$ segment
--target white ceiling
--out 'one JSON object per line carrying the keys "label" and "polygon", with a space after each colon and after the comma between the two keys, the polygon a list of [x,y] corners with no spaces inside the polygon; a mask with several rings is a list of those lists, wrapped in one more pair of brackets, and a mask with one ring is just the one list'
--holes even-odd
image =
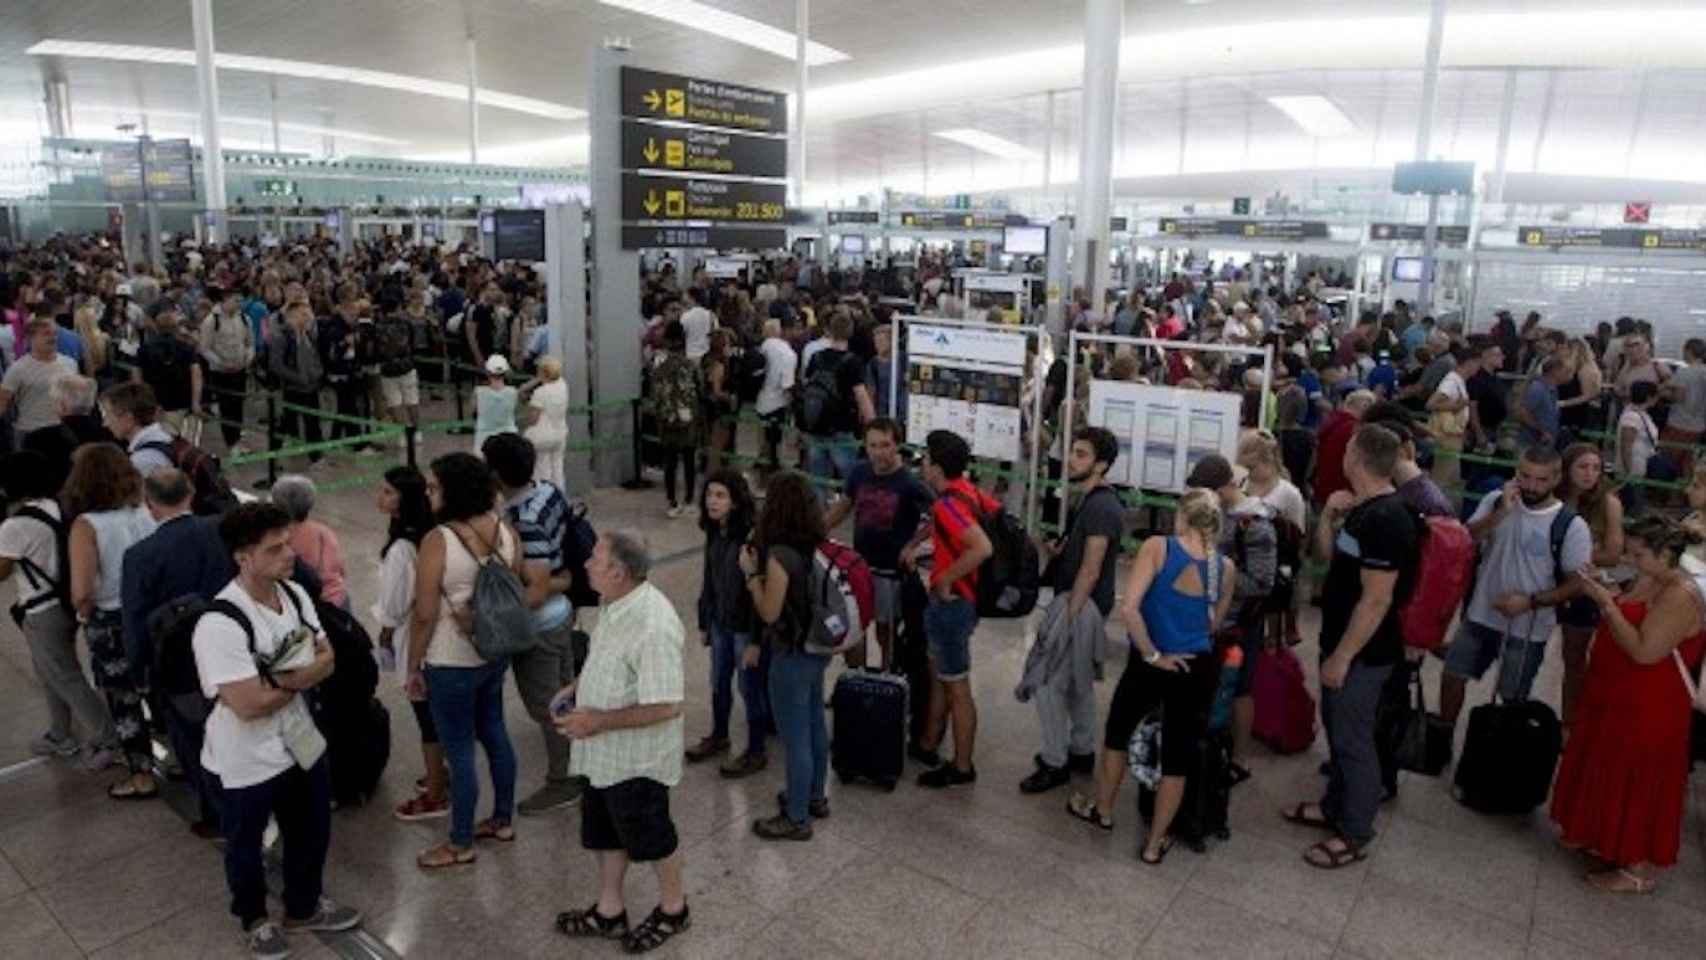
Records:
{"label": "white ceiling", "polygon": [[[1054,179],[1070,179],[1084,21],[1081,0],[815,0],[811,37],[852,57],[813,71],[808,104],[808,177],[822,190],[908,176],[942,190],[945,177],[987,181],[1000,162],[928,134],[952,127],[980,128],[1039,150],[1045,145],[1046,90],[1055,90]],[[1211,169],[1244,162],[1245,129],[1255,138],[1258,166],[1268,137],[1295,137],[1295,127],[1265,104],[1265,96],[1294,92],[1327,94],[1351,116],[1364,147],[1327,146],[1380,161],[1412,136],[1428,0],[1215,0],[1128,0],[1121,117],[1116,139],[1129,172],[1169,172],[1177,158],[1180,109],[1191,116],[1184,166]],[[794,86],[794,63],[737,43],[585,0],[214,0],[216,41],[219,51],[365,68],[453,83],[465,82],[464,38],[470,25],[478,39],[480,87],[585,108],[591,51],[605,37],[631,38],[637,63],[787,90]],[[1575,131],[1586,144],[1627,143],[1643,70],[1653,77],[1642,119],[1668,138],[1699,137],[1706,100],[1706,3],[1675,0],[1451,0],[1444,60],[1470,79],[1445,82],[1440,103],[1466,142],[1485,140],[1496,121],[1503,74],[1467,68],[1517,66],[1615,70],[1617,98],[1593,113],[1555,109],[1550,134]],[[148,110],[151,133],[190,134],[198,104],[193,70],[182,66],[26,56],[29,46],[50,39],[192,48],[191,0],[8,0],[0,5],[0,129],[14,139],[40,124],[43,77],[64,77],[70,84],[76,135],[99,137]],[[267,145],[274,88],[286,150],[323,151],[326,137],[299,128],[328,128],[375,138],[340,137],[329,145],[339,153],[457,158],[467,147],[466,109],[451,101],[399,91],[230,70],[220,73],[222,113],[261,122],[226,128],[223,138],[237,146]],[[585,153],[573,138],[585,125],[486,106],[479,115],[482,156],[504,162],[573,162]],[[791,0],[705,0],[722,9],[791,31],[795,12]],[[1547,80],[1535,73],[1523,81],[1523,124],[1535,128]],[[1604,84],[1588,80],[1578,97],[1605,100]],[[1290,149],[1303,164],[1318,158],[1318,143]]]}

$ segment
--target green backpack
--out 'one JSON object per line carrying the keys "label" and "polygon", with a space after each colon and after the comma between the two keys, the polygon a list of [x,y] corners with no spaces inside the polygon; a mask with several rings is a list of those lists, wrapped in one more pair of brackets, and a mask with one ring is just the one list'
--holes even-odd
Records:
{"label": "green backpack", "polygon": [[652,409],[660,429],[683,430],[696,421],[701,401],[700,374],[697,366],[682,354],[672,354],[655,370],[652,397]]}

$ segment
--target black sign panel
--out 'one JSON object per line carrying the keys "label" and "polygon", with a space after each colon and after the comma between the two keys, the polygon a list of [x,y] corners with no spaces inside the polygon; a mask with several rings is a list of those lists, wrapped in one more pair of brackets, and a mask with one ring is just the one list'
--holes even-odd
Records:
{"label": "black sign panel", "polygon": [[[1129,228],[1129,218],[1121,216],[1115,216],[1109,218],[1109,228],[1110,232],[1127,232]],[[1074,215],[1067,215],[1065,218],[1070,229],[1076,229],[1076,219]]]}
{"label": "black sign panel", "polygon": [[496,260],[517,260],[529,262],[541,262],[546,260],[546,235],[545,212],[541,210],[500,210],[494,211],[494,255]]}
{"label": "black sign panel", "polygon": [[1327,223],[1315,221],[1202,218],[1161,218],[1159,224],[1161,234],[1188,237],[1236,237],[1267,240],[1296,240],[1322,238],[1328,237]]}
{"label": "black sign panel", "polygon": [[116,145],[103,149],[101,155],[101,170],[108,202],[127,203],[141,202],[143,198],[141,155],[139,145],[131,144],[122,146]]}
{"label": "black sign panel", "polygon": [[649,176],[641,174],[624,174],[622,184],[623,220],[695,220],[754,223],[780,223],[784,220],[786,188],[783,184]]}
{"label": "black sign panel", "polygon": [[782,93],[717,81],[627,67],[621,69],[621,109],[624,116],[652,119],[673,120],[765,133],[785,133],[787,129],[787,96]]}
{"label": "black sign panel", "polygon": [[[1424,242],[1426,228],[1423,224],[1371,223],[1369,229],[1369,239],[1373,241],[1405,241]],[[1469,227],[1465,225],[1438,225],[1436,229],[1437,242],[1448,244],[1461,245],[1468,242]]]}
{"label": "black sign panel", "polygon": [[684,172],[761,177],[786,177],[786,140],[687,126],[669,126],[625,119],[622,124],[622,166],[629,169],[650,168]]}
{"label": "black sign panel", "polygon": [[778,228],[728,227],[720,226],[666,226],[623,226],[622,231],[622,249],[627,250],[680,247],[701,248],[725,250],[734,248],[761,249],[781,248],[786,246],[786,230]]}
{"label": "black sign panel", "polygon": [[1679,250],[1706,249],[1706,232],[1688,229],[1600,228],[1522,226],[1518,232],[1519,241],[1525,246],[1538,247],[1590,247],[1636,249],[1662,249]]}
{"label": "black sign panel", "polygon": [[189,202],[195,199],[193,170],[194,156],[190,142],[186,139],[149,142],[142,147],[149,199],[162,202]]}
{"label": "black sign panel", "polygon": [[904,227],[931,229],[999,229],[1006,226],[1024,226],[1030,223],[1023,215],[997,212],[949,210],[945,211],[911,211],[898,214],[898,225]]}
{"label": "black sign panel", "polygon": [[830,210],[828,214],[828,224],[832,225],[841,224],[876,224],[880,222],[880,215],[879,211],[857,210]]}

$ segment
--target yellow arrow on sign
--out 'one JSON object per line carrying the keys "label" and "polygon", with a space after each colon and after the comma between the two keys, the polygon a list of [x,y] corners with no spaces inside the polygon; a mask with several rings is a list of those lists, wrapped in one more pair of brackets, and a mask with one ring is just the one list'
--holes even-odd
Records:
{"label": "yellow arrow on sign", "polygon": [[647,108],[654,111],[658,109],[661,99],[656,90],[648,90],[642,99]]}
{"label": "yellow arrow on sign", "polygon": [[642,153],[645,160],[649,163],[655,163],[659,157],[659,153],[653,140],[649,137],[647,143]]}
{"label": "yellow arrow on sign", "polygon": [[648,215],[654,215],[660,207],[655,191],[648,190],[647,197],[643,204],[643,207]]}

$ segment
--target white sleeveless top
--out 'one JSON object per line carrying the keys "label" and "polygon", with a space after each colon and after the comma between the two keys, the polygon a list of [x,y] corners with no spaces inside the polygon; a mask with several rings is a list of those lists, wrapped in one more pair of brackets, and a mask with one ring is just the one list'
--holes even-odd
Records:
{"label": "white sleeveless top", "polygon": [[[487,662],[474,648],[471,638],[463,632],[450,609],[466,606],[470,601],[480,563],[468,549],[482,547],[477,534],[469,538],[468,547],[464,546],[457,533],[447,525],[440,525],[446,548],[439,614],[430,637],[423,663],[440,667],[481,667]],[[499,523],[497,551],[506,561],[514,562],[518,546],[508,528]]]}
{"label": "white sleeveless top", "polygon": [[144,507],[136,506],[107,511],[85,513],[81,517],[88,522],[95,535],[98,558],[98,570],[93,604],[98,611],[117,612],[121,607],[122,565],[125,551],[152,533],[157,525]]}

